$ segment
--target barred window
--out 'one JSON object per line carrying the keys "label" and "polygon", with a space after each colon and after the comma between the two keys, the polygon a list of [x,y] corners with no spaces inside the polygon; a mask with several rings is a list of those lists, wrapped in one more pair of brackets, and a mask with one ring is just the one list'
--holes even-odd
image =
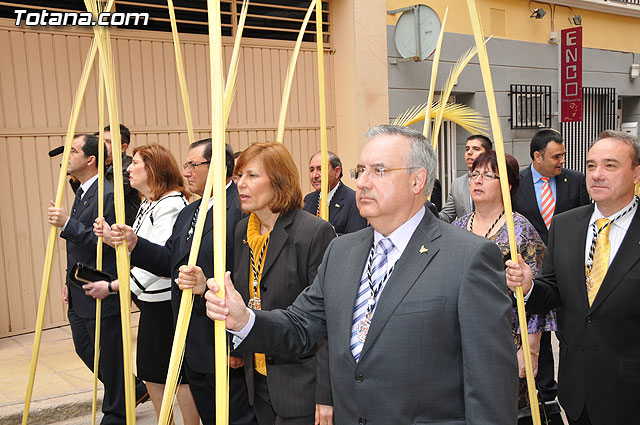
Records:
{"label": "barred window", "polygon": [[551,127],[551,85],[533,85],[511,84],[509,96],[511,97],[510,119],[511,125],[511,129],[518,129],[547,128]]}

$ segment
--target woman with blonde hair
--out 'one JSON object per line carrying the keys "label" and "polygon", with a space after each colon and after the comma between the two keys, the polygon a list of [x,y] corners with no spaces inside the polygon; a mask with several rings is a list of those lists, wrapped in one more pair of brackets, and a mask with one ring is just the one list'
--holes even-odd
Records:
{"label": "woman with blonde hair", "polygon": [[[241,208],[249,216],[238,223],[235,231],[233,279],[236,287],[250,308],[266,310],[282,309],[288,307],[304,289],[312,283],[329,242],[337,236],[332,226],[327,222],[301,209],[302,195],[298,171],[291,155],[281,142],[253,143],[238,157],[234,172]],[[320,350],[301,356],[272,353],[244,353],[243,358],[231,358],[231,367],[244,365],[249,399],[254,408],[259,425],[289,424],[310,425],[317,423],[331,423],[332,406],[325,344]],[[181,289],[204,284],[204,275],[197,269],[195,274],[181,273],[179,281]]]}

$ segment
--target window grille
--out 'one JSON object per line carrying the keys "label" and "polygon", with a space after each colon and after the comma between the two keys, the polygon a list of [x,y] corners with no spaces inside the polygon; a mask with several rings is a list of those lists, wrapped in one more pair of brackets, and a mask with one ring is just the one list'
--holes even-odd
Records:
{"label": "window grille", "polygon": [[547,128],[551,126],[551,85],[533,85],[511,84],[509,95],[511,99],[510,106],[510,117],[511,129],[518,129]]}
{"label": "window grille", "polygon": [[601,132],[608,129],[617,129],[616,104],[616,93],[615,88],[597,87],[583,87],[582,91],[583,99],[583,121],[561,123],[561,133],[565,142],[566,152],[566,168],[586,172],[586,163],[587,155],[590,144],[597,140]]}

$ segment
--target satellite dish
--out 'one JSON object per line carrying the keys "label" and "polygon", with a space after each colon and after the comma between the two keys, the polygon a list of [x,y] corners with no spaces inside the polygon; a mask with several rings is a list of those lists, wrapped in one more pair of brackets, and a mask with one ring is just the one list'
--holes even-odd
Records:
{"label": "satellite dish", "polygon": [[396,23],[394,39],[396,48],[403,58],[411,58],[417,61],[426,59],[432,55],[436,48],[437,42],[441,29],[441,22],[436,12],[427,5],[420,4],[406,8]]}

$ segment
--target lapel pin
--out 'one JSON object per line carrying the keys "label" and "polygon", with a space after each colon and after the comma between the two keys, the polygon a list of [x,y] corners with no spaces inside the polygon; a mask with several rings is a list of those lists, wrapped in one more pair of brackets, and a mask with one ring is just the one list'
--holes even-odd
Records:
{"label": "lapel pin", "polygon": [[340,208],[340,204],[336,203],[335,206],[336,208]]}
{"label": "lapel pin", "polygon": [[428,249],[424,247],[424,246],[423,244],[420,248],[419,252],[420,254],[428,252]]}
{"label": "lapel pin", "polygon": [[84,201],[83,205],[86,206],[87,202],[88,201]]}
{"label": "lapel pin", "polygon": [[565,184],[567,182],[567,178],[565,176],[564,180]]}

